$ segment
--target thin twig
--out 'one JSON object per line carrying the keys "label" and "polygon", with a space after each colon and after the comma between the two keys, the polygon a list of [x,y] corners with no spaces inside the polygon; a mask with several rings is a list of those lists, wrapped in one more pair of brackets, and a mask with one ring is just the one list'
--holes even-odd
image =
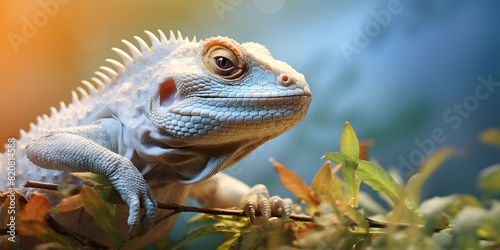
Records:
{"label": "thin twig", "polygon": [[58,184],[49,183],[27,180],[27,181],[23,186],[26,188],[35,188],[51,190],[57,191],[59,186]]}
{"label": "thin twig", "polygon": [[[218,215],[247,216],[243,210],[226,209],[216,208],[204,208],[188,206],[183,205],[175,204],[158,203],[158,208],[172,210],[178,212],[191,212],[204,213]],[[407,228],[412,226],[423,227],[423,225],[416,224],[402,223],[380,221],[365,217],[368,221],[370,227],[375,228],[386,228],[391,226],[395,226],[400,229]],[[22,186],[32,188],[36,188],[54,190],[58,190],[58,184],[46,183],[42,182],[30,181],[29,180]],[[314,218],[313,216],[298,214],[291,214],[289,218],[297,221],[314,222]],[[113,194],[113,193],[108,197],[108,201],[114,201],[111,203],[125,204],[119,197],[117,193]],[[281,213],[272,213],[271,215],[274,217],[281,217]],[[438,232],[443,229],[434,228],[434,232]],[[256,211],[256,216],[261,216],[260,211]],[[75,189],[74,192],[79,192],[79,189]]]}
{"label": "thin twig", "polygon": [[[171,203],[171,204],[162,203],[158,203],[158,208],[171,210],[179,212],[194,212],[221,215],[246,216],[245,212],[242,210],[227,209],[213,208],[202,208],[182,205],[176,204]],[[58,184],[49,183],[33,181],[28,180],[23,186],[27,188],[37,188],[42,189],[53,190],[57,191],[59,186]],[[297,221],[314,221],[312,216],[305,215],[299,214],[291,214],[290,218]],[[113,194],[109,194],[108,201],[116,201],[110,203],[126,204],[120,199],[116,199]],[[281,217],[281,214],[277,213],[272,213],[272,217]],[[257,211],[255,216],[261,216],[261,213]],[[79,189],[75,189],[76,192],[79,192]]]}
{"label": "thin twig", "polygon": [[[389,222],[377,220],[371,218],[365,217],[368,220],[370,227],[375,228],[386,228],[392,226],[394,226],[398,228],[399,229],[403,229],[414,226],[421,228],[422,228],[425,226],[420,224],[403,223]],[[444,229],[440,228],[433,228],[434,233],[435,232],[439,232]]]}
{"label": "thin twig", "polygon": [[[210,214],[219,215],[245,216],[247,216],[245,212],[242,210],[214,208],[204,208],[188,206],[176,204],[172,204],[158,203],[158,208],[172,210],[179,212],[194,212]],[[306,221],[310,222],[314,221],[313,217],[311,216],[299,214],[291,214],[289,218],[298,221]],[[281,213],[272,213],[271,215],[274,217],[281,217]],[[262,216],[261,211],[256,211],[256,216]]]}

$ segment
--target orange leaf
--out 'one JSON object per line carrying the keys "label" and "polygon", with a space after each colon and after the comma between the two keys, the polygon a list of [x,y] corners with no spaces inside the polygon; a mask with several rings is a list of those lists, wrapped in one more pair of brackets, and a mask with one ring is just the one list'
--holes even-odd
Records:
{"label": "orange leaf", "polygon": [[273,163],[274,169],[280,176],[280,180],[284,187],[294,193],[297,197],[306,201],[306,203],[319,204],[319,202],[312,195],[310,189],[299,176],[290,170],[280,163],[279,163],[272,158],[268,159]]}
{"label": "orange leaf", "polygon": [[22,220],[17,222],[17,224],[16,231],[21,235],[29,237],[37,237],[39,234],[42,235],[48,232],[53,232],[53,230],[44,223],[41,223],[37,221],[29,220],[23,221],[25,220]]}
{"label": "orange leaf", "polygon": [[38,192],[34,192],[31,197],[28,201],[19,215],[19,219],[25,221],[36,221],[41,223],[45,223],[45,216],[47,215],[47,211],[51,206],[49,201],[47,197],[42,194]]}
{"label": "orange leaf", "polygon": [[317,223],[313,222],[305,222],[298,226],[296,234],[297,236],[297,238],[301,238],[308,234],[309,232],[318,228],[319,226]]}
{"label": "orange leaf", "polygon": [[84,206],[84,205],[81,194],[78,194],[62,199],[60,203],[57,206],[57,208],[63,212],[67,212],[75,210],[80,208]]}
{"label": "orange leaf", "polygon": [[312,182],[312,184],[311,188],[313,191],[313,196],[319,200],[322,200],[324,195],[326,195],[327,189],[331,189],[331,161],[326,161],[322,167],[316,174]]}
{"label": "orange leaf", "polygon": [[369,139],[370,140],[364,140],[359,143],[360,150],[359,153],[359,159],[363,160],[367,160],[369,154],[369,150],[372,145],[373,147],[374,141]]}
{"label": "orange leaf", "polygon": [[19,221],[17,225],[16,230],[20,235],[31,237],[36,237],[40,239],[47,240],[53,242],[57,242],[61,244],[65,249],[71,250],[75,248],[70,240],[64,236],[57,233],[51,228],[47,225],[36,221]]}

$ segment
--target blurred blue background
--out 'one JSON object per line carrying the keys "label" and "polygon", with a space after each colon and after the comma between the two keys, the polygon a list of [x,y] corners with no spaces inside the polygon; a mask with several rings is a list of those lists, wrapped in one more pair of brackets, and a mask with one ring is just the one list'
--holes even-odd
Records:
{"label": "blurred blue background", "polygon": [[[110,50],[111,46],[125,47],[118,42],[122,38],[131,40],[133,35],[141,35],[144,29],[180,30],[189,37],[196,35],[198,39],[219,35],[229,36],[239,42],[255,41],[265,45],[275,58],[285,61],[305,76],[313,94],[313,100],[305,120],[287,133],[264,145],[226,172],[250,185],[265,183],[272,194],[293,197],[281,184],[268,159],[272,157],[300,175],[308,185],[325,160],[319,159],[326,151],[339,152],[339,140],[344,122],[349,121],[360,139],[373,139],[375,143],[369,155],[384,168],[397,167],[406,179],[414,172],[422,159],[436,148],[451,145],[462,149],[464,153],[461,157],[449,160],[425,183],[422,198],[460,193],[478,194],[475,175],[482,169],[500,161],[499,150],[482,144],[478,140],[479,133],[491,127],[500,127],[500,1],[353,1],[217,0],[212,1],[147,1],[71,2],[61,7],[56,16],[27,44],[19,48],[20,52],[13,53],[10,45],[4,43],[2,65],[12,67],[8,73],[4,68],[2,84],[13,81],[19,84],[0,93],[1,106],[11,102],[41,107],[41,111],[32,108],[18,111],[29,121],[35,121],[35,115],[48,112],[50,104],[57,106],[62,97],[70,100],[69,90],[74,89],[80,79],[88,79],[107,57],[117,58]],[[19,31],[21,16],[34,14],[41,9],[36,6],[23,12],[17,12],[3,32]],[[186,216],[181,214],[170,236],[176,240],[186,233]],[[2,124],[3,138],[18,132]],[[203,246],[210,248],[218,245],[216,241],[201,239]],[[51,45],[68,51],[46,52]],[[22,77],[17,73],[9,79],[9,72],[23,72],[30,77]],[[28,127],[24,119],[16,127]],[[32,83],[40,79],[44,87]],[[54,89],[65,93],[54,95]],[[31,94],[33,98],[22,98]],[[48,94],[41,99],[41,93]]]}
{"label": "blurred blue background", "polygon": [[[492,1],[475,2],[465,1],[423,1],[353,2],[327,1],[311,3],[283,1],[281,9],[272,14],[263,13],[258,5],[264,3],[254,1],[243,4],[227,14],[222,22],[205,32],[229,34],[239,41],[253,40],[266,45],[275,57],[287,62],[305,75],[313,93],[313,101],[305,120],[286,134],[264,145],[227,172],[251,184],[263,182],[275,193],[287,196],[292,194],[283,189],[267,158],[272,157],[297,173],[309,184],[324,160],[319,158],[327,151],[339,151],[338,143],[344,121],[350,121],[360,139],[372,139],[376,142],[369,154],[385,168],[396,166],[406,178],[415,171],[422,158],[438,147],[451,145],[463,149],[464,155],[450,160],[426,183],[422,198],[453,193],[476,193],[475,175],[478,171],[500,161],[499,150],[481,144],[478,140],[479,133],[487,128],[500,126],[500,20],[497,16],[500,3]],[[266,5],[271,5],[281,1],[271,1]]]}

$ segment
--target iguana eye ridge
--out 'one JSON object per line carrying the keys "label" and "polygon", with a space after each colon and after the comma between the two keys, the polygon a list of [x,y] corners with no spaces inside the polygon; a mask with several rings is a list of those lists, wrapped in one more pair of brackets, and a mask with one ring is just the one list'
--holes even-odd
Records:
{"label": "iguana eye ridge", "polygon": [[231,60],[225,57],[221,56],[217,57],[215,57],[214,60],[215,66],[219,68],[221,70],[226,71],[230,70],[234,68],[234,64],[231,61]]}

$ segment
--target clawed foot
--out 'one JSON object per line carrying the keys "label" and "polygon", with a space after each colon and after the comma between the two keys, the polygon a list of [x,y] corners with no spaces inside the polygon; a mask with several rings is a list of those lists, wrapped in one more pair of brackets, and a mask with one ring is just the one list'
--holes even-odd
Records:
{"label": "clawed foot", "polygon": [[[115,172],[108,177],[113,186],[118,192],[123,200],[129,207],[129,216],[127,222],[130,227],[129,233],[134,230],[137,225],[140,225],[143,230],[153,227],[155,217],[155,213],[157,209],[157,204],[155,199],[142,175],[140,173],[130,162],[124,162],[120,171]],[[142,204],[145,213],[139,224],[140,209]]]}
{"label": "clawed foot", "polygon": [[289,218],[291,210],[293,203],[291,199],[287,198],[282,199],[282,198],[278,196],[274,196],[269,199],[269,193],[266,187],[262,184],[258,184],[253,187],[242,201],[242,207],[253,225],[255,222],[255,216],[256,212],[260,211],[263,217],[264,223],[268,223],[269,219],[273,213],[280,213],[282,218]]}

